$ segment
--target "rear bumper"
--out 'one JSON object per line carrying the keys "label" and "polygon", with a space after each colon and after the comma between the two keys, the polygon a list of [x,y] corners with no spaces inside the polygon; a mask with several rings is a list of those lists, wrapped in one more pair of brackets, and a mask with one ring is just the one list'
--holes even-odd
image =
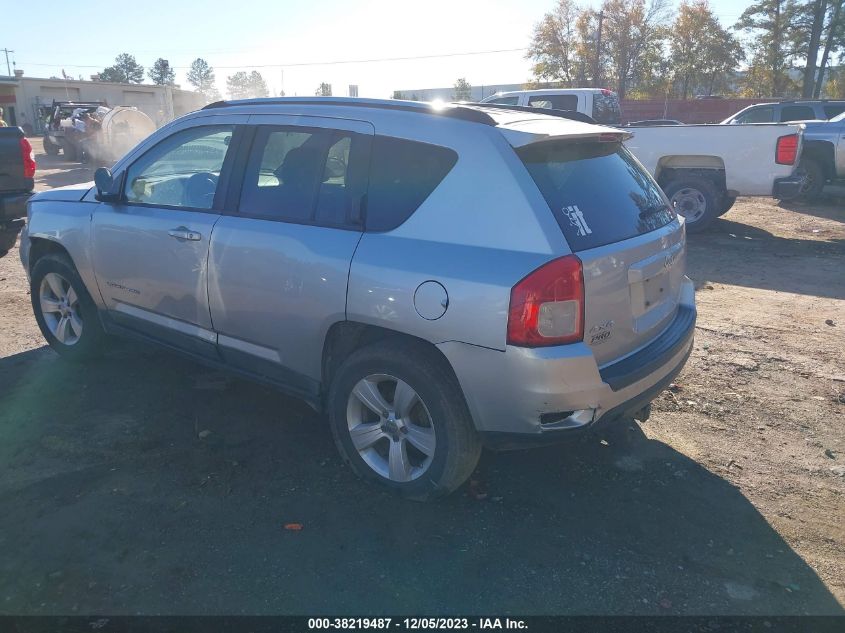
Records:
{"label": "rear bumper", "polygon": [[31,197],[32,193],[15,193],[17,194],[0,195],[0,222],[8,220],[20,219],[26,217],[27,210],[26,207],[27,200]]}
{"label": "rear bumper", "polygon": [[0,257],[4,256],[14,245],[18,236],[26,223],[23,219],[26,215],[26,203],[31,194],[27,193],[13,194],[0,196]]}
{"label": "rear bumper", "polygon": [[489,445],[500,447],[528,446],[558,441],[595,424],[630,415],[645,406],[665,388],[682,369],[692,350],[695,321],[694,287],[688,279],[684,282],[678,312],[672,324],[648,346],[617,363],[599,369],[589,347],[584,343],[548,348],[526,348],[508,347],[504,352],[452,342],[438,345],[451,363],[461,385],[476,426]]}
{"label": "rear bumper", "polygon": [[800,176],[789,176],[791,177],[780,178],[775,180],[773,190],[773,197],[779,199],[789,199],[797,197],[800,193],[803,181]]}

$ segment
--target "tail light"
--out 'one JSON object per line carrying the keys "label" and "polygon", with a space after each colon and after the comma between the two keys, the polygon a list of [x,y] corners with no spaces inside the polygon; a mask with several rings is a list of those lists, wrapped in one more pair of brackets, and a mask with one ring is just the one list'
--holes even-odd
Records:
{"label": "tail light", "polygon": [[799,139],[798,134],[790,134],[778,138],[776,146],[776,164],[791,165],[795,163],[797,155]]}
{"label": "tail light", "polygon": [[27,138],[23,137],[19,142],[24,168],[24,178],[34,178],[36,170],[36,164],[33,149]]}
{"label": "tail light", "polygon": [[571,343],[583,340],[584,306],[584,291],[582,263],[575,255],[569,255],[550,262],[537,269],[514,286],[511,291],[507,330],[507,341],[511,346],[536,347]]}

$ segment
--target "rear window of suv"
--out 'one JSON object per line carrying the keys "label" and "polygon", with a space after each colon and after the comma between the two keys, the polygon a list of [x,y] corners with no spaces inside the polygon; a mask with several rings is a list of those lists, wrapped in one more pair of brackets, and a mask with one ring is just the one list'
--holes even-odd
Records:
{"label": "rear window of suv", "polygon": [[618,125],[621,121],[621,110],[618,97],[615,93],[609,91],[605,92],[594,93],[593,100],[593,112],[592,116],[597,123],[608,125]]}
{"label": "rear window of suv", "polygon": [[522,147],[517,152],[555,216],[572,250],[576,252],[628,239],[657,229],[673,221],[676,216],[656,183],[620,142],[594,142],[551,141]]}

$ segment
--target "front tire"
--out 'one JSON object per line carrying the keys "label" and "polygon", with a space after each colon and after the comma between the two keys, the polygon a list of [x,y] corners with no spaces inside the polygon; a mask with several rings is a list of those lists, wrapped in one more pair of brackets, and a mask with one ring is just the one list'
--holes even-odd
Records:
{"label": "front tire", "polygon": [[665,193],[676,212],[685,218],[686,224],[686,232],[691,233],[698,233],[703,231],[718,217],[721,198],[714,185],[710,180],[704,178],[689,176],[670,181],[664,188]]}
{"label": "front tire", "polygon": [[462,393],[446,362],[423,345],[387,341],[362,348],[351,355],[339,367],[331,384],[327,405],[332,432],[340,453],[359,477],[385,486],[405,497],[422,501],[449,494],[467,480],[477,464],[481,451],[481,441],[474,427]]}
{"label": "front tire", "polygon": [[34,314],[40,330],[50,346],[63,357],[75,361],[83,361],[96,356],[100,352],[104,336],[97,309],[78,273],[68,257],[60,254],[49,254],[39,259],[34,265],[31,277],[31,300]]}

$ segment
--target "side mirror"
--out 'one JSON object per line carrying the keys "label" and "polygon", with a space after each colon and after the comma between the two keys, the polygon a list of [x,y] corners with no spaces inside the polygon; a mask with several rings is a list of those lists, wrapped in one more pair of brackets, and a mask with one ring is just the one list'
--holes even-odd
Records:
{"label": "side mirror", "polygon": [[116,202],[119,198],[119,193],[115,191],[115,181],[109,169],[104,167],[100,167],[95,171],[94,178],[95,185],[97,189],[96,199],[103,202]]}

